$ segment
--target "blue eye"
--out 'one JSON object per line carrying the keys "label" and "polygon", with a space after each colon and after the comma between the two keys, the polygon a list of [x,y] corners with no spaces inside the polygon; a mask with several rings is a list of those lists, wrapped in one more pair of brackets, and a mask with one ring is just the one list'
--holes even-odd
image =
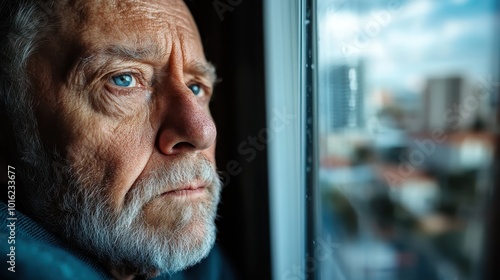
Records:
{"label": "blue eye", "polygon": [[136,86],[136,79],[130,74],[118,74],[120,75],[116,75],[111,78],[113,83],[117,86],[122,87],[132,87]]}
{"label": "blue eye", "polygon": [[193,84],[187,87],[191,88],[190,89],[194,94],[196,96],[200,95],[203,90],[198,84]]}

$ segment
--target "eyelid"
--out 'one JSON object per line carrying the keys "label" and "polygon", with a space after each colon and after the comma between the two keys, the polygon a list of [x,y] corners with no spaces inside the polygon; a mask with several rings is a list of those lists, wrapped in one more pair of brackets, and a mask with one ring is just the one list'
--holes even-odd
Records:
{"label": "eyelid", "polygon": [[189,87],[193,85],[198,85],[200,88],[202,92],[202,94],[200,95],[194,95],[198,98],[204,101],[205,103],[205,101],[209,102],[211,100],[212,96],[212,88],[203,83],[196,81],[194,81],[187,84],[188,88]]}
{"label": "eyelid", "polygon": [[188,87],[192,85],[199,85],[201,89],[205,92],[205,95],[211,96],[213,91],[213,85],[204,79],[200,78],[192,78],[186,84]]}
{"label": "eyelid", "polygon": [[133,69],[123,69],[125,70],[116,71],[106,75],[106,81],[111,84],[115,87],[120,87],[112,83],[112,78],[117,76],[124,75],[131,75],[136,81],[137,85],[130,88],[150,87],[152,82],[150,78],[146,78],[143,72],[139,70]]}

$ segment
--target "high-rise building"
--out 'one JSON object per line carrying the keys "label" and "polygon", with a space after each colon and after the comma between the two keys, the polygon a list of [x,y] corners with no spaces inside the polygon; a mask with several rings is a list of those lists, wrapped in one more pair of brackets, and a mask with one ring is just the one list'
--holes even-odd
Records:
{"label": "high-rise building", "polygon": [[462,95],[462,85],[463,81],[461,77],[450,77],[446,78],[433,78],[428,80],[426,87],[423,93],[423,112],[422,121],[423,119],[422,129],[428,131],[438,128],[447,131],[457,130],[461,128],[462,124],[461,115],[464,113],[461,107]]}
{"label": "high-rise building", "polygon": [[348,65],[332,65],[331,68],[325,70],[322,74],[327,75],[328,79],[320,79],[329,83],[320,84],[320,87],[324,87],[321,91],[325,93],[320,101],[320,105],[326,119],[324,125],[328,131],[335,131],[352,128],[361,128],[364,124],[364,77],[362,63],[354,66]]}

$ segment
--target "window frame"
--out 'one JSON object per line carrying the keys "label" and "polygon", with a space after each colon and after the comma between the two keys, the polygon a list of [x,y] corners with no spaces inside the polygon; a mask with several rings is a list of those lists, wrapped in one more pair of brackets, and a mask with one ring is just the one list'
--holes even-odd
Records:
{"label": "window frame", "polygon": [[[268,126],[270,130],[269,153],[269,164],[271,248],[273,267],[273,279],[316,279],[319,274],[319,264],[309,264],[307,256],[314,256],[318,222],[317,207],[317,168],[318,164],[317,147],[317,121],[316,74],[314,64],[316,60],[316,0],[281,0],[279,1],[265,1],[264,7],[265,44],[267,105]],[[282,130],[278,129],[273,130],[276,112],[281,109],[293,116],[293,121]]]}

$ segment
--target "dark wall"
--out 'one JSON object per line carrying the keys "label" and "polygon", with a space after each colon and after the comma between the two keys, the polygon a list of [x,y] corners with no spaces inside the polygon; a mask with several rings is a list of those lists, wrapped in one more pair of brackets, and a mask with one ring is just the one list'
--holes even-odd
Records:
{"label": "dark wall", "polygon": [[[218,242],[234,266],[239,279],[271,279],[270,258],[267,166],[267,151],[265,143],[258,139],[259,133],[266,127],[264,70],[262,0],[232,0],[208,1],[186,0],[200,29],[207,59],[217,66],[217,73],[221,80],[215,89],[215,94],[212,104],[212,113],[218,128],[217,155],[218,167],[226,184],[222,194],[222,201],[219,207],[218,234]],[[241,153],[237,151],[239,146]]]}

